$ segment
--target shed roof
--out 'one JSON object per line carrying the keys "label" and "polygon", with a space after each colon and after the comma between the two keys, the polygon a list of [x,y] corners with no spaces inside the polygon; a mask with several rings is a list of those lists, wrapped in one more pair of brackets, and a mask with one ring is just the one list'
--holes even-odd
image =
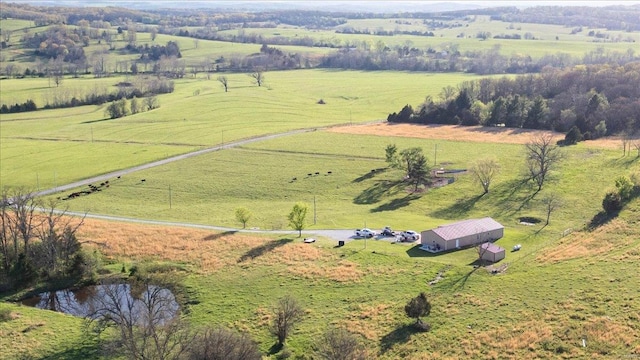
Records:
{"label": "shed roof", "polygon": [[490,242],[486,242],[481,245],[482,250],[486,252],[495,254],[506,251],[505,250],[505,249]]}
{"label": "shed roof", "polygon": [[457,239],[468,236],[505,228],[501,224],[489,217],[478,219],[471,219],[437,227],[432,231],[445,240],[450,240]]}

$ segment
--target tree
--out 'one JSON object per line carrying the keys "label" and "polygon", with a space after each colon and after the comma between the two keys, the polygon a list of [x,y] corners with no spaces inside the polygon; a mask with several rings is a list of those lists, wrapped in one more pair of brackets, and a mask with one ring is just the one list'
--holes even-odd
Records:
{"label": "tree", "polygon": [[113,119],[124,117],[128,115],[129,111],[126,100],[125,98],[115,101],[114,101],[106,107],[105,112],[111,119]]}
{"label": "tree", "polygon": [[246,226],[247,222],[251,219],[252,215],[252,213],[247,209],[243,207],[239,208],[237,208],[235,212],[235,216],[237,221],[243,224],[243,229],[247,227]]}
{"label": "tree", "polygon": [[470,171],[473,176],[482,187],[484,192],[483,191],[483,195],[488,193],[490,185],[494,177],[498,174],[500,170],[500,166],[495,160],[491,159],[482,159],[479,160],[471,166]]}
{"label": "tree", "polygon": [[329,360],[364,360],[368,358],[366,353],[355,335],[345,329],[339,328],[330,328],[325,332],[320,340],[315,347],[315,352],[320,359]]}
{"label": "tree", "polygon": [[158,31],[156,27],[152,27],[150,30],[150,36],[153,43],[157,37]]}
{"label": "tree", "polygon": [[151,285],[150,282],[158,279],[135,280],[132,284],[121,284],[119,280],[107,279],[102,282],[102,296],[97,297],[96,303],[91,305],[94,312],[88,316],[95,330],[100,333],[109,328],[115,328],[128,359],[143,360],[149,359],[166,360],[180,359],[186,352],[194,338],[186,322],[181,319],[175,297],[165,288],[158,284]]}
{"label": "tree", "polygon": [[391,167],[397,167],[398,163],[398,161],[397,146],[394,144],[390,144],[386,146],[385,151],[385,160],[389,165]]}
{"label": "tree", "polygon": [[548,178],[550,171],[555,168],[562,158],[562,154],[558,146],[553,144],[553,136],[548,133],[542,133],[533,137],[530,142],[525,145],[526,149],[526,161],[528,173],[528,179],[533,180],[538,187],[539,192]]}
{"label": "tree", "polygon": [[217,80],[223,85],[225,92],[228,92],[228,78],[225,76],[218,76]]}
{"label": "tree", "polygon": [[291,211],[288,216],[289,224],[295,230],[299,231],[299,237],[301,236],[301,232],[306,226],[306,218],[309,208],[307,204],[301,203],[296,203]]}
{"label": "tree", "polygon": [[564,143],[566,145],[575,145],[576,143],[584,140],[583,136],[581,132],[578,127],[574,125],[565,136]]}
{"label": "tree", "polygon": [[138,99],[134,96],[130,101],[130,110],[131,114],[136,114],[140,112],[142,112],[143,109]]}
{"label": "tree", "polygon": [[620,197],[623,202],[630,200],[633,194],[634,188],[634,183],[628,177],[624,176],[620,176],[615,179],[615,185],[617,190]]}
{"label": "tree", "polygon": [[256,343],[246,334],[240,334],[222,327],[215,328],[207,328],[200,332],[189,346],[187,353],[187,359],[194,360],[261,360],[262,356]]}
{"label": "tree", "polygon": [[294,298],[288,295],[279,300],[274,310],[274,316],[270,330],[273,335],[276,336],[278,345],[282,346],[296,324],[297,325],[303,318],[304,314],[304,310]]}
{"label": "tree", "polygon": [[419,184],[428,182],[430,170],[428,164],[427,158],[423,153],[421,148],[411,148],[400,151],[399,160],[396,166],[402,168],[406,171],[406,176],[410,183],[415,185],[415,190],[417,191]]}
{"label": "tree", "polygon": [[414,185],[414,191],[417,191],[420,185],[428,183],[430,178],[430,169],[427,163],[427,158],[422,153],[416,159],[415,157],[414,162],[409,171],[407,175],[410,183]]}
{"label": "tree", "polygon": [[159,106],[158,100],[156,96],[150,96],[145,98],[145,104],[148,112],[149,111],[158,108]]}
{"label": "tree", "polygon": [[622,209],[623,203],[619,193],[614,191],[609,191],[605,196],[602,203],[602,206],[607,215],[613,215]]}
{"label": "tree", "polygon": [[259,87],[263,84],[265,79],[264,75],[262,71],[254,71],[253,73],[249,74],[250,77],[254,79],[254,83],[258,85]]}
{"label": "tree", "polygon": [[419,329],[428,330],[429,326],[428,324],[424,324],[420,318],[429,315],[431,310],[431,305],[427,298],[425,293],[421,292],[418,296],[410,300],[405,306],[405,312],[408,317],[417,319],[415,324]]}
{"label": "tree", "polygon": [[561,199],[560,198],[557,194],[553,193],[546,195],[542,200],[542,202],[545,208],[546,218],[545,226],[549,224],[551,215],[556,209],[562,205]]}

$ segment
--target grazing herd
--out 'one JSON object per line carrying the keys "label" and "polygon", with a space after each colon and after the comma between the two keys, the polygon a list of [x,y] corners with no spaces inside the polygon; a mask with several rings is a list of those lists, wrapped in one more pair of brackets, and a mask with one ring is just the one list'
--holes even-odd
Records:
{"label": "grazing herd", "polygon": [[[306,177],[306,178],[316,176],[318,176],[322,173],[320,172],[317,172],[313,173],[308,173]],[[298,178],[297,177],[293,177],[290,182],[294,182],[298,180]],[[327,176],[332,174],[332,171],[326,171],[328,172],[324,175]]]}
{"label": "grazing herd", "polygon": [[[70,200],[78,197],[92,194],[103,190],[110,187],[110,180],[105,180],[107,181],[102,182],[98,185],[88,184],[88,190],[82,190],[70,193],[70,194],[63,198],[57,198],[60,200]],[[145,183],[147,179],[141,179],[139,183]],[[117,176],[117,179],[121,179],[121,176]]]}

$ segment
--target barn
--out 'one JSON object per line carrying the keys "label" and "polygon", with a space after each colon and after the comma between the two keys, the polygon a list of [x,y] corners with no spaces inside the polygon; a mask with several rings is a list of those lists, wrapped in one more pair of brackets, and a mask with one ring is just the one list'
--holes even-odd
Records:
{"label": "barn", "polygon": [[492,242],[503,237],[504,233],[504,226],[493,219],[489,217],[478,219],[471,219],[440,226],[436,228],[421,232],[421,240],[422,248],[428,251],[436,252],[457,249],[476,245],[487,242]]}
{"label": "barn", "polygon": [[479,250],[481,259],[492,262],[496,262],[501,260],[505,258],[505,249],[490,242],[486,242],[481,245]]}

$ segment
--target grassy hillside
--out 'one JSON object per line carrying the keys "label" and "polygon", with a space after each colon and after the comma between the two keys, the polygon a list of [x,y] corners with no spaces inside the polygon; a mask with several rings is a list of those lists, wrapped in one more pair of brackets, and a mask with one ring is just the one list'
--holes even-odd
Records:
{"label": "grassy hillside", "polygon": [[[474,248],[432,257],[408,244],[395,244],[384,241],[352,241],[342,248],[334,248],[334,242],[322,239],[315,244],[304,244],[297,238],[256,236],[157,226],[125,224],[88,220],[78,236],[98,245],[113,269],[149,261],[174,265],[188,272],[189,318],[194,325],[219,324],[250,333],[266,354],[274,343],[267,330],[274,302],[286,294],[296,297],[306,309],[305,320],[296,327],[286,346],[295,355],[307,354],[328,326],[345,327],[356,334],[372,353],[381,359],[472,358],[486,359],[508,357],[527,359],[586,358],[608,358],[640,355],[639,303],[636,285],[640,279],[634,267],[640,253],[639,203],[636,199],[614,220],[593,232],[579,231],[561,238],[557,232],[535,226],[521,230],[528,234],[521,251],[507,254],[507,258],[497,265],[498,274],[494,275],[484,268],[473,269],[477,255]],[[19,337],[23,346],[11,346],[7,359],[15,354],[40,356],[54,354],[53,358],[97,357],[91,342],[75,332],[80,322],[70,317],[8,305],[0,305],[10,309],[16,320],[0,323],[3,339]],[[403,305],[421,291],[426,292],[433,305],[431,315],[425,319],[433,326],[430,333],[415,333],[409,325],[413,322],[404,315]],[[513,233],[509,231],[497,244],[507,247],[514,243]],[[63,325],[67,335],[63,339],[52,335]],[[443,278],[430,285],[439,272]]]}

